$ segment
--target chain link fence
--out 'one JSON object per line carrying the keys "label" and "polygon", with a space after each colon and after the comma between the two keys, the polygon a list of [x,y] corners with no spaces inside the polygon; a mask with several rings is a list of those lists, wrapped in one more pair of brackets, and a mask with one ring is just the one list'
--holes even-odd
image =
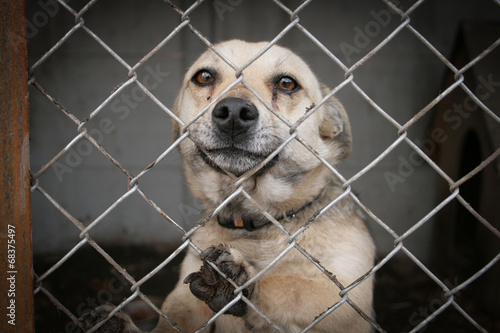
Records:
{"label": "chain link fence", "polygon": [[[396,27],[364,56],[349,64],[331,50],[305,26],[300,23],[301,12],[314,0],[302,1],[295,7],[278,0],[269,1],[268,6],[278,6],[289,18],[289,23],[257,54],[241,67],[232,64],[197,27],[190,17],[204,1],[197,0],[184,9],[170,1],[164,1],[166,6],[177,13],[179,23],[148,53],[134,63],[127,61],[85,23],[86,15],[99,0],[89,1],[78,9],[70,1],[44,2],[46,17],[57,7],[74,17],[74,24],[61,33],[61,38],[29,68],[29,84],[57,107],[58,111],[72,123],[63,129],[70,138],[62,150],[57,152],[40,168],[32,171],[32,192],[39,192],[51,207],[63,214],[68,223],[78,230],[79,242],[53,265],[42,272],[36,271],[34,295],[45,295],[68,319],[72,331],[80,330],[77,310],[67,307],[44,283],[84,246],[90,246],[102,256],[118,273],[117,279],[130,286],[130,295],[118,305],[110,317],[136,299],[141,299],[160,316],[167,318],[142,289],[143,285],[179,257],[186,248],[202,251],[189,237],[194,233],[203,231],[203,222],[214,216],[233,198],[240,195],[257,204],[241,185],[220,207],[206,215],[193,227],[187,227],[175,219],[141,187],[141,180],[172,154],[183,140],[189,140],[189,127],[197,118],[184,124],[159,97],[150,81],[138,75],[138,71],[148,66],[148,61],[164,48],[182,31],[189,31],[235,70],[235,80],[228,90],[241,82],[278,118],[290,128],[290,137],[262,163],[269,161],[294,139],[308,149],[312,157],[319,160],[341,181],[344,192],[308,223],[312,223],[344,197],[350,197],[369,218],[371,223],[382,229],[393,243],[393,249],[377,261],[373,268],[351,285],[342,285],[327,271],[296,243],[295,239],[308,225],[292,235],[266,212],[261,212],[288,236],[289,246],[267,269],[292,250],[298,250],[340,288],[341,300],[316,318],[304,331],[310,330],[320,321],[345,303],[352,307],[379,332],[387,331],[371,313],[362,313],[349,296],[349,292],[376,273],[394,257],[402,254],[413,262],[444,293],[440,303],[431,310],[412,328],[411,332],[422,332],[427,324],[447,310],[453,308],[465,318],[476,331],[487,332],[477,318],[468,313],[467,307],[458,303],[455,297],[495,266],[500,258],[500,252],[491,254],[487,262],[461,282],[451,287],[411,251],[405,245],[405,240],[425,225],[450,203],[457,202],[475,218],[475,223],[482,224],[497,245],[500,234],[497,228],[462,196],[461,188],[482,171],[497,164],[500,147],[494,146],[491,153],[458,179],[451,176],[430,156],[429,152],[410,137],[409,133],[416,124],[455,92],[460,91],[477,106],[480,113],[496,126],[500,124],[498,112],[486,105],[481,92],[467,84],[466,77],[473,68],[499,47],[500,36],[479,54],[462,66],[457,67],[412,25],[412,14],[431,0],[419,0],[405,7],[388,0],[382,0],[390,13],[400,19]],[[349,86],[389,124],[397,138],[381,153],[358,172],[348,178],[329,164],[308,144],[307,139],[298,135],[297,128],[322,105],[317,105],[310,110],[296,123],[291,123],[274,109],[245,82],[242,71],[274,45],[280,42],[291,30],[300,31],[344,74],[342,81],[336,85],[322,102]],[[357,82],[356,73],[383,49],[390,48],[390,42],[404,33],[412,36],[437,57],[452,75],[452,82],[406,122],[400,122],[374,100]],[[402,145],[410,147],[414,157],[432,168],[448,189],[448,194],[430,211],[409,229],[398,233],[374,213],[351,188],[355,183]],[[123,81],[90,112],[78,116],[47,89],[39,78],[51,74],[38,70],[76,33],[84,34],[93,40],[115,60],[128,73]],[[126,167],[102,143],[99,136],[112,126],[103,120],[97,129],[88,125],[100,116],[127,89],[135,89],[137,94],[154,103],[163,113],[186,129],[185,133],[163,151],[151,162],[145,161],[139,172]],[[166,258],[152,270],[136,280],[90,233],[104,223],[108,223],[107,217],[120,209],[130,197],[139,198],[157,212],[164,222],[173,227],[182,238],[181,244]],[[57,199],[47,191],[42,177],[82,142],[86,143],[78,148],[84,153],[90,150],[97,151],[126,176],[126,189],[92,221],[86,223],[67,210],[64,203]],[[273,323],[243,295],[244,285],[236,290],[237,296],[232,303],[211,318],[199,331],[204,330],[236,302],[242,300],[273,325],[278,332],[283,330]],[[242,1],[213,1],[214,12],[221,19],[232,12]],[[377,35],[383,20],[366,27],[365,35]],[[161,80],[178,80],[169,76],[151,73],[150,78]],[[353,45],[345,44],[343,50],[349,54],[357,54]],[[400,173],[389,179],[396,182],[404,176]],[[200,118],[207,111],[208,107],[198,113]],[[41,15],[34,23],[43,24]],[[259,278],[260,274],[245,284],[247,285]],[[244,179],[235,180],[236,185],[243,183]],[[86,332],[95,332],[99,325]],[[214,98],[212,106],[221,96]],[[499,6],[499,1],[491,0]]]}

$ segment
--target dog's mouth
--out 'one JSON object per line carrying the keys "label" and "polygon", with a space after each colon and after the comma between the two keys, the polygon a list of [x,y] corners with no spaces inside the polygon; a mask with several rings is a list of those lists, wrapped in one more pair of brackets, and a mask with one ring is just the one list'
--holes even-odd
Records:
{"label": "dog's mouth", "polygon": [[[201,149],[197,148],[198,153],[205,163],[218,172],[225,174],[229,172],[238,177],[255,167],[264,161],[271,153],[266,154],[264,153],[257,153],[234,147],[224,147],[226,148],[206,149],[203,152]],[[273,158],[263,165],[261,167],[257,172],[259,174],[268,170],[279,160],[279,154],[276,154]]]}

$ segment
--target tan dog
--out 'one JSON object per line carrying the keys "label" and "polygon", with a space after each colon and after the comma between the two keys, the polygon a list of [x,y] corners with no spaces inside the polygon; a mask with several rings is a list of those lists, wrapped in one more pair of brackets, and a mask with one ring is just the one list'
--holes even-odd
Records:
{"label": "tan dog", "polygon": [[[212,323],[209,332],[275,332],[269,321],[286,332],[300,332],[326,311],[342,299],[336,280],[346,288],[372,268],[374,259],[374,244],[354,205],[347,197],[339,201],[292,240],[291,236],[343,192],[333,173],[297,140],[293,139],[266,163],[262,162],[290,137],[290,127],[268,110],[270,106],[293,124],[318,104],[329,90],[322,86],[306,64],[290,50],[275,45],[243,70],[244,82],[260,96],[267,106],[244,84],[239,83],[223,96],[218,96],[236,80],[235,70],[211,50],[205,51],[187,72],[174,108],[176,114],[186,124],[211,103],[206,112],[185,129],[176,124],[173,131],[176,138],[189,130],[189,138],[181,141],[180,150],[183,156],[186,176],[192,193],[204,206],[207,214],[217,209],[217,214],[191,236],[192,243],[204,252],[200,255],[190,248],[182,265],[179,283],[163,304],[162,311],[185,332],[195,332],[235,297],[235,287],[206,262],[212,263],[239,287],[260,273],[258,278],[244,286],[241,293],[253,306],[240,299]],[[297,128],[298,135],[331,165],[348,156],[351,149],[351,134],[347,116],[341,104],[333,96]],[[370,332],[370,326],[350,304],[344,303],[316,324],[309,332]],[[219,44],[215,47],[239,68],[267,44],[234,40]],[[348,291],[347,297],[368,316],[372,316],[372,279],[370,278]],[[154,332],[176,332],[172,324],[162,318]],[[223,202],[240,188],[253,199],[251,201],[242,192],[220,207]],[[277,221],[271,222],[261,211],[265,211]],[[136,328],[128,327],[129,332],[136,332]],[[281,254],[280,260],[268,267]],[[276,222],[286,229],[281,231]]]}

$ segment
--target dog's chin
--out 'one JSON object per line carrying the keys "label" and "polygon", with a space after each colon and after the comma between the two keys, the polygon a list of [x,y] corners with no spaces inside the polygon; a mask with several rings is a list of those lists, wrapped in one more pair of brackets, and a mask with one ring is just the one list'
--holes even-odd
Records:
{"label": "dog's chin", "polygon": [[[197,149],[198,154],[206,164],[219,173],[226,174],[228,172],[238,177],[255,167],[265,160],[267,156],[257,154],[236,148],[225,148],[219,149],[207,150],[206,153],[199,149]],[[269,170],[279,159],[279,154],[274,157],[257,171],[257,174],[261,174]]]}

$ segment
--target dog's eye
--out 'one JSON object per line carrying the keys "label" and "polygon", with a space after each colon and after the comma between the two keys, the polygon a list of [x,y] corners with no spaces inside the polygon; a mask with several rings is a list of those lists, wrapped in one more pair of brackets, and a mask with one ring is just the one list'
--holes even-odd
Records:
{"label": "dog's eye", "polygon": [[283,76],[277,80],[276,85],[279,88],[283,91],[287,93],[289,93],[293,92],[299,88],[299,86],[297,82],[292,78],[288,76]]}
{"label": "dog's eye", "polygon": [[200,86],[204,86],[208,85],[214,81],[215,80],[215,76],[209,71],[205,69],[203,69],[199,71],[193,76],[192,81],[196,84]]}

